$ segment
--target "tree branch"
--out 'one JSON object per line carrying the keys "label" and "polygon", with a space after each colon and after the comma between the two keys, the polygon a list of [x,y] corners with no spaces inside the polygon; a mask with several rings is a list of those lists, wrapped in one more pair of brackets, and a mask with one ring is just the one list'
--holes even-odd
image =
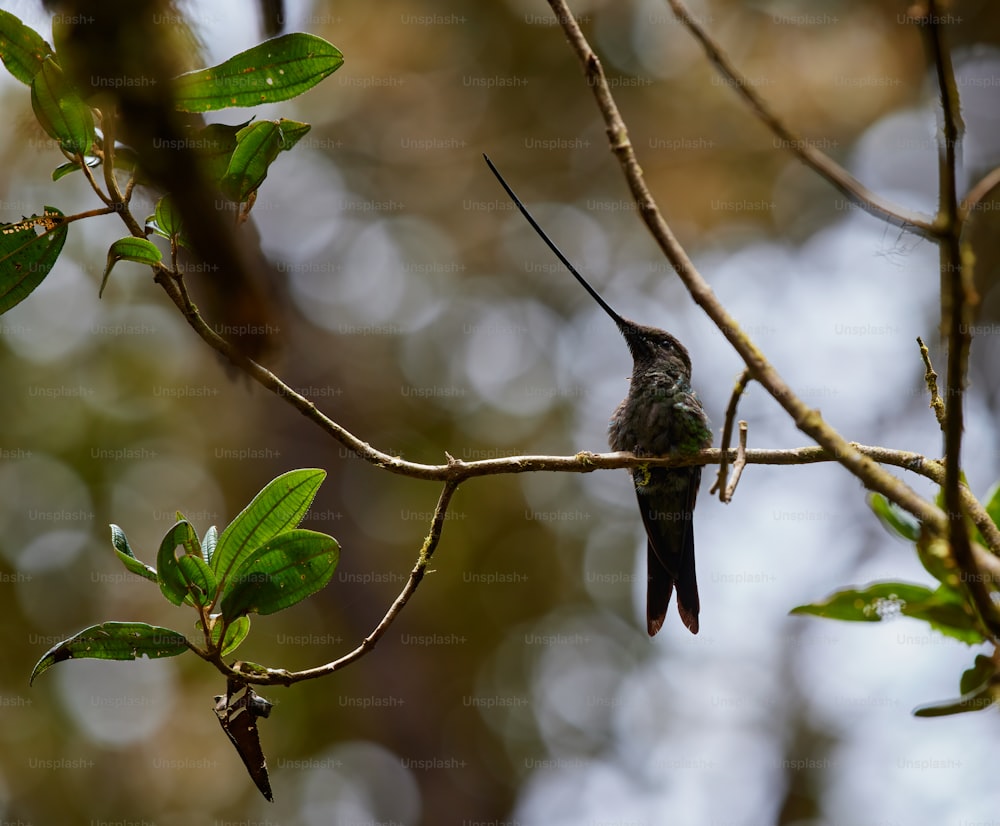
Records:
{"label": "tree branch", "polygon": [[844,195],[849,201],[871,215],[903,229],[925,237],[935,238],[939,233],[938,227],[925,215],[885,201],[867,188],[834,160],[787,126],[734,65],[721,47],[696,20],[681,0],[667,0],[674,14],[700,43],[708,58],[737,91],[760,121],[781,140],[782,144],[807,165]]}
{"label": "tree branch", "polygon": [[970,309],[978,300],[963,261],[961,246],[961,230],[957,191],[957,162],[962,126],[959,111],[959,98],[949,51],[944,40],[937,0],[926,0],[926,6],[910,11],[916,18],[935,69],[941,99],[942,127],[939,137],[939,209],[936,222],[944,235],[939,242],[942,306],[942,335],[946,336],[948,343],[945,431],[945,460],[944,499],[949,528],[948,535],[951,551],[960,570],[967,574],[963,579],[983,620],[995,635],[1000,635],[1000,621],[972,551],[960,495],[962,433],[964,426],[964,390],[971,336],[969,330]]}
{"label": "tree branch", "polygon": [[[735,489],[735,483],[730,491],[727,485],[728,463],[728,452],[731,442],[733,428],[739,402],[752,378],[749,368],[745,368],[733,389],[725,416],[720,448],[722,453],[717,479],[709,493],[719,491],[720,501],[726,502],[730,501],[732,493]],[[746,440],[745,423],[741,423],[740,431],[741,437],[740,443],[743,450],[743,457],[745,465],[745,444]]]}
{"label": "tree branch", "polygon": [[621,116],[600,63],[564,0],[547,0],[582,64],[586,77],[604,119],[611,148],[620,164],[643,221],[697,304],[704,310],[743,359],[753,376],[789,414],[797,427],[823,447],[868,488],[881,493],[914,515],[937,534],[945,534],[948,522],[940,509],[853,447],[823,419],[819,411],[810,408],[794,393],[738,324],[718,301],[708,284],[697,270],[662,216],[645,182]]}

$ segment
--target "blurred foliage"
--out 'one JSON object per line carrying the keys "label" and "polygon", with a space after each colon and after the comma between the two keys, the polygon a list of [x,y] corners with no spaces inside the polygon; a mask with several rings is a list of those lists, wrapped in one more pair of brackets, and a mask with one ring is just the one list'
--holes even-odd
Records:
{"label": "blurred foliage", "polygon": [[[52,823],[131,819],[172,825],[253,818],[305,823],[486,821],[510,818],[541,781],[566,771],[570,787],[547,822],[610,799],[623,820],[672,809],[679,821],[786,822],[827,809],[818,802],[842,774],[801,779],[801,760],[826,760],[836,723],[774,697],[799,690],[769,658],[803,655],[808,646],[783,637],[747,642],[751,624],[721,603],[706,605],[717,626],[689,645],[673,638],[650,645],[639,621],[639,527],[626,474],[481,479],[464,485],[454,501],[432,572],[375,653],[331,678],[267,692],[283,722],[261,728],[277,802],[265,809],[211,718],[220,677],[193,658],[142,663],[70,663],[28,691],[30,667],[49,646],[107,615],[172,626],[183,616],[122,569],[107,547],[107,524],[121,524],[140,559],[149,559],[180,509],[198,532],[227,523],[266,481],[293,467],[321,466],[329,475],[302,527],[337,535],[343,554],[330,586],[286,613],[257,619],[240,656],[297,670],[327,661],[353,648],[378,622],[413,565],[438,493],[435,486],[386,474],[358,460],[309,425],[287,405],[228,372],[179,319],[143,266],[119,262],[100,303],[96,293],[120,225],[110,216],[73,233],[49,279],[1,321],[0,575],[3,647],[0,808],[5,819]],[[579,68],[544,2],[483,3],[386,1],[288,5],[287,29],[311,32],[340,44],[349,60],[331,79],[279,111],[314,127],[267,177],[249,226],[283,278],[270,367],[348,429],[381,449],[418,461],[604,449],[603,422],[625,390],[628,356],[613,329],[590,325],[584,296],[520,222],[480,159],[487,150],[556,240],[625,315],[669,311],[671,328],[695,324],[687,300],[637,221]],[[595,0],[575,5],[609,73],[650,186],[696,260],[715,260],[760,238],[794,247],[844,217],[843,201],[780,148],[725,87],[662,3]],[[934,97],[917,33],[898,22],[899,2],[718,2],[694,8],[788,120],[840,160],[847,160],[873,124],[931,109]],[[0,84],[8,124],[0,137],[0,221],[15,221],[55,202],[65,211],[95,206],[79,174],[50,181],[59,154],[34,120],[22,85]],[[260,40],[235,7],[195,2],[183,12],[214,63]],[[957,55],[995,55],[1000,22],[992,1],[967,2],[948,33]],[[874,153],[884,182],[933,207],[933,165],[915,176],[909,150],[887,143]],[[594,761],[611,777],[633,776],[650,808],[631,809],[603,787],[575,784],[573,770]],[[709,363],[694,350],[695,379],[719,422],[736,361]],[[821,271],[781,273],[822,302],[833,290]],[[780,614],[809,594],[769,590],[769,610]],[[41,31],[48,29],[40,8],[23,0],[14,11]],[[997,162],[997,145],[985,142],[975,163]],[[775,478],[754,472],[742,488]],[[705,554],[744,553],[737,543]],[[725,518],[702,505],[700,519]]]}

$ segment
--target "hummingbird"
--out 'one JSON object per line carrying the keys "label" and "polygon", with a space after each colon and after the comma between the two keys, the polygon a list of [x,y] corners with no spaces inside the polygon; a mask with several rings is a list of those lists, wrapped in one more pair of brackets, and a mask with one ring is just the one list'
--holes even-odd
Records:
{"label": "hummingbird", "polygon": [[[569,271],[616,324],[634,359],[628,394],[613,413],[609,423],[609,444],[612,450],[653,457],[694,454],[712,444],[712,431],[706,414],[691,384],[691,360],[685,347],[670,333],[653,327],[641,325],[618,314],[584,278],[542,230],[487,156],[483,155],[489,167],[529,223]],[[693,529],[693,514],[701,477],[701,466],[675,467],[637,467],[631,473],[647,538],[647,632],[652,637],[662,628],[672,594],[676,587],[678,612],[685,626],[694,634],[698,633],[700,604],[696,577]]]}

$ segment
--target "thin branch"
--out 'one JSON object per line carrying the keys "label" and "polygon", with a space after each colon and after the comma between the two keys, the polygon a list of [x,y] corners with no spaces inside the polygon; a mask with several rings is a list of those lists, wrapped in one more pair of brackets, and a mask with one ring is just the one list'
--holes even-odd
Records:
{"label": "thin branch", "polygon": [[733,464],[733,470],[732,477],[725,489],[720,494],[720,500],[726,503],[731,501],[744,469],[747,464],[747,450],[746,446],[747,442],[748,426],[747,421],[739,421],[739,435],[736,458]]}
{"label": "thin branch", "polygon": [[[328,675],[349,665],[372,651],[416,591],[439,544],[449,505],[462,480],[452,479],[445,482],[437,503],[427,535],[406,584],[372,632],[354,649],[338,659],[317,667],[295,672],[259,667],[243,668],[241,662],[229,667],[216,652],[203,651],[192,644],[188,644],[196,653],[215,665],[225,675],[238,677],[246,682],[265,685],[287,685]],[[730,489],[734,490],[745,465],[754,459],[763,464],[797,465],[833,460],[818,447],[810,447],[787,450],[745,451],[746,423],[740,422],[739,446],[736,452]],[[944,468],[940,463],[910,454],[880,448],[855,445],[858,449],[925,475],[933,479],[943,478]],[[671,463],[699,464],[705,461],[704,455],[670,460],[630,456],[626,454],[582,454],[572,459],[586,458],[587,464],[593,468],[618,466],[615,460],[625,456],[632,460],[631,466]],[[980,570],[986,571],[993,581],[1000,582],[1000,559],[977,546],[974,550]],[[995,535],[998,531],[992,520],[968,489],[963,487],[964,495],[982,512],[978,516],[987,523]],[[504,461],[496,460],[467,464],[448,456],[448,467],[470,470],[475,466]],[[560,457],[523,457],[526,461],[556,459]],[[718,462],[720,450],[702,452],[715,454],[714,459]],[[993,539],[1000,544],[1000,536]]]}
{"label": "thin branch", "polygon": [[115,174],[114,164],[115,148],[115,124],[114,105],[109,105],[106,109],[101,111],[101,124],[102,128],[104,157],[103,170],[105,185],[112,202],[118,204],[123,204],[127,203],[120,190]]}
{"label": "thin branch", "polygon": [[744,393],[752,377],[748,368],[745,368],[733,389],[725,416],[720,448],[722,456],[716,481],[710,490],[710,494],[719,491],[721,501],[728,502],[727,493],[728,455],[734,423],[740,399]]}
{"label": "thin branch", "polygon": [[[178,306],[196,332],[211,346],[267,389],[285,399],[339,442],[361,458],[388,471],[416,479],[460,483],[468,479],[494,475],[534,472],[592,472],[599,469],[628,469],[644,466],[678,467],[721,463],[738,457],[730,450],[707,449],[691,455],[667,457],[639,457],[623,452],[599,454],[584,451],[572,456],[519,456],[481,460],[467,463],[449,456],[445,465],[432,465],[413,463],[375,449],[320,412],[312,403],[259,364],[243,356],[205,324],[185,290],[183,279],[161,269],[155,278]],[[942,485],[944,478],[943,465],[920,454],[851,442],[847,448],[875,462],[908,470]],[[797,448],[746,450],[742,457],[744,464],[795,465],[841,460],[837,453],[827,451],[821,445]],[[963,503],[991,550],[1000,555],[1000,530],[975,496],[962,485]]]}
{"label": "thin branch", "polygon": [[[195,331],[214,349],[275,395],[287,401],[342,445],[373,465],[415,479],[459,482],[472,478],[494,475],[533,472],[590,472],[600,469],[620,469],[647,466],[675,467],[718,463],[722,461],[722,451],[711,449],[686,457],[637,457],[627,453],[597,454],[585,451],[572,456],[520,456],[481,460],[467,463],[457,460],[441,465],[413,463],[375,449],[323,414],[312,403],[259,364],[243,356],[207,325],[169,271],[159,268],[156,279],[179,308]],[[879,463],[899,467],[941,482],[935,472],[936,463],[916,453],[844,442],[845,449]],[[748,450],[745,457],[748,464],[792,465],[844,460],[836,451],[828,451],[821,447],[804,447],[789,449],[765,450]],[[979,502],[969,493],[965,505],[992,550],[1000,554],[1000,534]],[[921,514],[896,501],[920,519]],[[736,457],[730,450],[726,456]]]}
{"label": "thin branch", "polygon": [[697,304],[704,310],[743,359],[753,376],[789,414],[796,426],[823,447],[868,488],[881,493],[915,516],[937,534],[945,534],[948,522],[940,509],[920,496],[901,480],[884,470],[852,446],[822,418],[819,410],[811,409],[794,393],[738,324],[718,301],[708,284],[697,270],[662,216],[647,186],[601,64],[564,0],[547,0],[582,64],[587,80],[605,121],[610,147],[620,164],[643,221]]}
{"label": "thin branch", "polygon": [[851,202],[868,213],[891,224],[925,237],[936,237],[940,231],[928,216],[888,202],[869,190],[833,159],[788,127],[733,64],[724,50],[695,19],[681,0],[667,0],[677,18],[700,43],[708,58],[737,91],[760,121],[781,140],[782,144],[840,192]]}
{"label": "thin branch", "polygon": [[[394,473],[416,479],[459,482],[475,477],[526,472],[591,472],[598,469],[624,469],[646,465],[671,467],[719,463],[723,458],[722,451],[709,449],[693,456],[652,458],[622,453],[597,454],[584,451],[573,456],[524,456],[489,459],[466,463],[454,459],[443,465],[414,463],[378,450],[360,439],[319,411],[314,404],[259,364],[241,354],[205,323],[182,286],[169,271],[159,267],[156,279],[181,311],[191,326],[209,345],[269,391],[288,402],[341,444],[369,463]],[[935,471],[937,463],[911,451],[900,451],[845,442],[846,449],[879,463],[899,467],[941,482]],[[781,450],[747,450],[745,457],[747,463],[790,465],[842,460],[836,451],[827,451],[820,446]],[[964,504],[992,550],[1000,555],[1000,532],[970,491]],[[897,502],[919,518],[920,514]]]}
{"label": "thin branch", "polygon": [[0,225],[3,234],[13,233],[37,226],[44,226],[45,228],[42,233],[29,243],[37,243],[37,238],[41,238],[61,227],[80,220],[115,213],[115,208],[108,206],[70,215],[58,216],[47,212],[37,216],[30,217],[14,223]]}
{"label": "thin branch", "polygon": [[367,637],[352,651],[334,661],[309,669],[293,672],[282,669],[273,669],[246,671],[232,669],[224,664],[221,670],[228,675],[236,675],[250,683],[287,685],[325,676],[346,667],[371,652],[393,623],[419,586],[427,571],[427,567],[439,543],[450,502],[460,483],[456,481],[447,481],[443,487],[434,512],[429,530],[414,566],[406,583],[381,620]]}
{"label": "thin branch", "polygon": [[945,435],[945,461],[944,500],[949,529],[948,536],[952,552],[974,603],[984,622],[994,635],[1000,635],[1000,620],[973,553],[962,506],[961,485],[961,451],[964,422],[964,390],[971,338],[968,321],[971,307],[977,300],[969,275],[963,265],[956,177],[961,128],[958,93],[949,51],[945,43],[941,25],[942,17],[936,0],[928,0],[916,18],[935,68],[941,100],[942,128],[939,137],[939,210],[936,222],[945,234],[939,244],[943,303],[942,333],[948,341]]}
{"label": "thin branch", "polygon": [[925,380],[930,396],[929,406],[935,413],[936,418],[942,430],[945,430],[946,411],[944,403],[939,394],[937,382],[938,375],[931,364],[929,350],[919,335],[916,340],[919,346],[922,359],[925,366]]}
{"label": "thin branch", "polygon": [[959,205],[959,219],[963,227],[968,219],[985,197],[991,193],[993,189],[1000,185],[1000,166],[989,172],[970,189]]}
{"label": "thin branch", "polygon": [[70,152],[64,148],[61,148],[63,155],[70,161],[78,164],[82,174],[100,199],[109,207],[113,207],[113,199],[101,189],[94,176],[91,168],[87,163],[83,154],[75,154]]}

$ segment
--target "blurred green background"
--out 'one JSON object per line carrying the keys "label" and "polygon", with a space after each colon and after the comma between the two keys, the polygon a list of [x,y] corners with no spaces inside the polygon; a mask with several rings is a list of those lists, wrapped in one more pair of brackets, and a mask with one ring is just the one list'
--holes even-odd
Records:
{"label": "blurred green background", "polygon": [[[672,610],[656,640],[644,635],[644,540],[626,473],[489,477],[461,487],[430,574],[375,653],[330,678],[263,692],[276,706],[260,727],[277,802],[261,800],[211,713],[223,678],[195,657],[137,663],[65,662],[27,688],[29,670],[48,647],[83,627],[108,619],[148,621],[189,631],[190,614],[165,603],[153,585],[123,572],[110,547],[108,522],[118,523],[147,562],[180,509],[201,532],[227,523],[269,479],[290,468],[320,466],[330,473],[304,526],[333,534],[342,543],[341,565],[328,589],[286,613],[257,619],[240,657],[292,670],[318,665],[352,650],[376,625],[415,563],[439,487],[390,475],[356,459],[284,403],[232,373],[194,336],[142,267],[119,263],[100,302],[96,296],[108,244],[124,232],[112,216],[74,225],[59,265],[32,297],[0,319],[0,652],[0,819],[3,823],[604,824],[986,823],[1000,804],[991,767],[1000,725],[992,711],[949,720],[914,721],[912,706],[953,695],[975,652],[905,622],[860,628],[786,616],[789,609],[847,584],[890,578],[927,581],[911,550],[888,539],[865,508],[862,489],[836,467],[749,468],[731,506],[710,498],[708,468],[696,517],[703,632],[690,638]],[[545,2],[287,2],[285,29],[318,33],[345,52],[345,66],[304,97],[254,112],[311,122],[313,131],[273,166],[252,213],[263,248],[283,278],[269,367],[349,430],[382,450],[422,462],[606,449],[606,419],[626,391],[631,362],[619,334],[525,225],[481,160],[486,151],[564,251],[623,315],[673,331],[691,350],[695,383],[718,430],[740,362],[687,296],[638,221],[579,66]],[[941,440],[926,400],[915,336],[937,339],[936,250],[851,208],[757,124],[660,1],[574,3],[609,75],[648,181],[666,216],[714,289],[801,395],[852,439],[938,455]],[[898,2],[715,2],[691,6],[780,115],[878,191],[927,213],[936,205],[935,92],[918,35]],[[52,184],[49,173],[62,159],[34,123],[26,87],[0,77],[0,221],[10,222],[52,203],[68,213],[99,205],[78,174]],[[949,27],[967,128],[964,182],[1000,163],[1000,15],[993,1],[956,3]],[[965,470],[979,494],[998,478],[995,229],[986,210],[976,221],[983,307],[972,363]],[[213,64],[261,39],[250,4],[192,2],[181,7]],[[777,406],[754,387],[741,408],[755,448],[805,444]],[[51,23],[37,3],[3,4],[47,37]],[[231,110],[212,119],[237,124],[250,114]]]}

